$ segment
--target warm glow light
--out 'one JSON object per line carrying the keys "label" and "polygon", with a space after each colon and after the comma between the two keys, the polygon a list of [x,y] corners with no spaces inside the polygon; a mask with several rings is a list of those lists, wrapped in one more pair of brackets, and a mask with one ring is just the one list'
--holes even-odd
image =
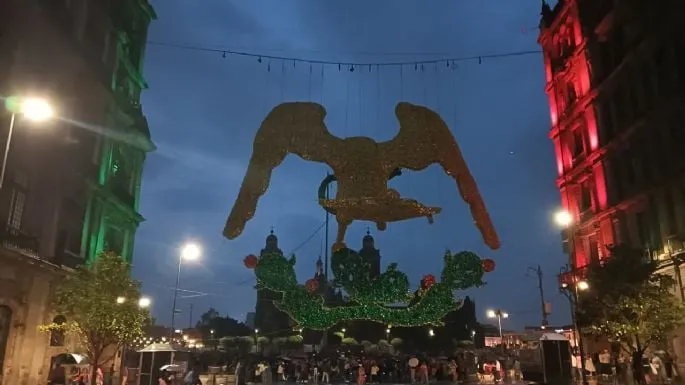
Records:
{"label": "warm glow light", "polygon": [[509,316],[509,314],[507,313],[503,313],[501,314],[502,318],[508,318]]}
{"label": "warm glow light", "polygon": [[428,332],[429,336],[433,337],[435,334],[433,329],[431,327]]}
{"label": "warm glow light", "polygon": [[255,329],[254,331],[256,335],[257,334],[259,333],[259,329]]}
{"label": "warm glow light", "polygon": [[345,327],[344,329],[343,327],[341,330],[342,333],[345,333],[346,331]]}
{"label": "warm glow light", "polygon": [[126,298],[122,296],[120,296],[116,298],[116,303],[118,304],[122,304],[126,302]]}
{"label": "warm glow light", "polygon": [[392,331],[390,329],[386,329],[386,334],[388,334]]}
{"label": "warm glow light", "polygon": [[571,225],[573,221],[573,219],[571,215],[568,211],[564,210],[560,210],[555,214],[554,219],[557,224],[558,225],[562,227],[567,227]]}
{"label": "warm glow light", "polygon": [[47,120],[53,117],[54,114],[54,110],[46,100],[39,98],[28,98],[22,100],[20,106],[20,113],[25,117],[30,120],[39,122]]}
{"label": "warm glow light", "polygon": [[185,245],[181,251],[181,258],[187,260],[196,260],[200,257],[201,253],[201,249],[198,245],[193,243],[190,243]]}
{"label": "warm glow light", "polygon": [[587,281],[582,280],[578,282],[577,285],[578,290],[585,290],[589,289],[589,285]]}
{"label": "warm glow light", "polygon": [[496,318],[497,314],[494,310],[488,310],[486,314],[488,318]]}
{"label": "warm glow light", "polygon": [[138,306],[142,308],[148,308],[151,304],[151,299],[147,297],[141,297],[138,302]]}

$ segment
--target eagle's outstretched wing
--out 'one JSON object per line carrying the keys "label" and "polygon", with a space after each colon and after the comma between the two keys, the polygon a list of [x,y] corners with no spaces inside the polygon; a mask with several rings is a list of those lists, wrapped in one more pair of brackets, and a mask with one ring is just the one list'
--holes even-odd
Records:
{"label": "eagle's outstretched wing", "polygon": [[398,135],[392,140],[379,144],[379,149],[384,159],[390,163],[385,166],[389,169],[404,168],[415,170],[421,170],[435,163],[440,164],[446,173],[455,179],[460,193],[464,201],[469,205],[474,220],[481,233],[486,244],[493,249],[500,248],[500,242],[475,181],[471,174],[455,139],[443,119],[436,113],[425,107],[402,102],[397,104],[395,111],[400,127]]}
{"label": "eagle's outstretched wing", "polygon": [[253,153],[237,198],[224,228],[224,235],[232,240],[241,234],[247,221],[254,216],[259,198],[265,193],[268,188],[273,169],[280,165],[289,153],[295,154],[306,160],[328,164],[334,168],[333,161],[341,149],[342,140],[334,136],[329,132],[324,123],[326,112],[323,106],[315,103],[299,102],[279,104],[269,113],[262,123],[255,137],[253,147]]}

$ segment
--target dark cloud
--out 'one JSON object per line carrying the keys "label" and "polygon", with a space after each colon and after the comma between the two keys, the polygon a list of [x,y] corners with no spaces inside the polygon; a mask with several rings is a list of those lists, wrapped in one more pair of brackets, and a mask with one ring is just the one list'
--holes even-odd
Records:
{"label": "dark cloud", "polygon": [[[551,226],[551,214],[558,203],[551,145],[541,57],[535,55],[459,63],[458,69],[441,64],[416,70],[406,67],[359,68],[355,72],[331,66],[312,65],[234,56],[149,45],[145,71],[150,87],[142,100],[159,150],[150,156],[146,167],[141,209],[147,220],[140,228],[136,248],[136,276],[145,280],[145,287],[155,298],[155,310],[161,322],[168,321],[179,246],[188,239],[200,241],[206,249],[201,262],[183,268],[182,287],[207,293],[191,301],[200,309],[212,306],[238,317],[254,308],[254,280],[241,263],[243,256],[260,251],[271,226],[275,227],[283,250],[298,255],[298,276],[303,280],[311,275],[323,244],[322,234],[315,232],[325,218],[316,200],[316,188],[328,169],[290,156],[273,174],[271,185],[242,236],[233,241],[224,240],[220,233],[243,178],[257,127],[270,108],[283,101],[312,100],[324,104],[328,111],[326,124],[338,136],[364,135],[385,141],[395,136],[398,128],[392,109],[400,99],[425,104],[439,112],[451,127],[476,178],[503,241],[502,251],[487,251],[452,180],[436,166],[419,173],[407,173],[392,183],[403,194],[444,208],[432,226],[421,220],[390,224],[386,232],[373,231],[386,263],[397,262],[416,281],[425,272],[440,273],[443,250],[471,250],[497,259],[498,269],[488,276],[488,287],[467,292],[478,300],[479,312],[490,306],[505,307],[514,315],[510,321],[519,325],[539,323],[538,309],[534,279],[525,276],[527,267],[541,263],[546,271],[548,291],[554,291],[554,276],[563,260],[557,231]],[[154,4],[161,19],[151,26],[150,40],[236,49],[280,55],[346,61],[390,61],[496,53],[537,49],[535,31],[539,2],[429,1],[362,1],[332,2],[301,0],[288,1],[158,0]],[[359,248],[367,223],[353,223],[348,233],[348,245]],[[555,313],[552,322],[566,323],[565,312]],[[553,297],[554,308],[565,309],[564,303]],[[331,234],[335,234],[335,221],[332,217]]]}

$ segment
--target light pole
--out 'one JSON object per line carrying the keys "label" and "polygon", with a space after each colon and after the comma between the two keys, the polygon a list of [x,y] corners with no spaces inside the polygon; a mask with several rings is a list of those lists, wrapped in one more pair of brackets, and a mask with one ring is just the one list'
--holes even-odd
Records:
{"label": "light pole", "polygon": [[576,345],[580,359],[581,377],[582,385],[587,385],[588,383],[586,374],[584,346],[581,331],[578,325],[577,318],[578,302],[579,292],[589,289],[589,285],[586,281],[579,279],[579,275],[576,266],[574,258],[575,241],[573,225],[574,221],[573,215],[565,210],[561,210],[555,213],[554,219],[557,225],[567,231],[569,239],[569,243],[568,252],[569,262],[565,268],[562,268],[562,274],[568,276],[572,279],[562,282],[560,274],[559,280],[560,282],[560,290],[568,299],[570,303],[573,328]]}
{"label": "light pole", "polygon": [[45,121],[53,117],[54,111],[51,105],[46,100],[38,98],[26,98],[24,99],[17,99],[18,105],[15,109],[11,111],[10,121],[3,156],[2,165],[0,169],[0,189],[2,189],[4,183],[6,171],[6,166],[12,138],[13,137],[14,127],[17,115],[22,116],[32,121],[37,122]]}
{"label": "light pole", "polygon": [[196,260],[200,257],[201,253],[201,249],[198,245],[193,243],[189,243],[184,246],[179,254],[177,274],[175,287],[174,292],[172,308],[171,324],[172,336],[175,329],[175,325],[176,307],[179,287],[182,262],[184,260]]}
{"label": "light pole", "polygon": [[495,310],[488,310],[487,315],[488,318],[497,318],[498,324],[499,334],[502,347],[504,347],[504,343],[502,327],[502,321],[503,317],[505,319],[509,317],[509,314],[501,309],[497,309]]}
{"label": "light pole", "polygon": [[574,338],[580,359],[581,379],[583,385],[587,385],[588,383],[586,375],[584,346],[580,328],[577,321],[578,301],[580,292],[590,289],[587,281],[578,279],[577,272],[567,266],[568,267],[562,268],[562,273],[568,276],[569,272],[571,277],[571,282],[563,282],[560,286],[560,291],[568,298],[571,309],[571,314],[574,331]]}
{"label": "light pole", "polygon": [[[125,368],[127,358],[125,357],[129,347],[128,344],[123,344],[121,348],[119,371],[120,375],[119,380],[122,380],[126,373]],[[137,305],[141,309],[148,309],[151,305],[152,301],[149,297],[143,296],[138,299]],[[116,303],[119,305],[123,305],[127,300],[127,298],[123,296],[116,297]]]}

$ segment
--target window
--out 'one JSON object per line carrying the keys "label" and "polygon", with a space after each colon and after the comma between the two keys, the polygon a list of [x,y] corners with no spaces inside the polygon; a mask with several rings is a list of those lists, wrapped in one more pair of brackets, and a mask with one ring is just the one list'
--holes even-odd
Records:
{"label": "window", "polygon": [[641,247],[649,247],[649,225],[647,216],[645,212],[637,213],[635,217],[637,229],[638,240],[638,245]]}
{"label": "window", "polygon": [[61,206],[60,225],[60,230],[58,234],[56,245],[55,255],[60,256],[66,251],[74,255],[80,255],[81,247],[81,239],[84,222],[84,209],[74,201],[69,199],[64,199]]}
{"label": "window", "polygon": [[[52,330],[50,333],[50,347],[59,347],[65,345],[65,334],[64,330],[59,329],[57,330]],[[56,326],[60,325],[64,325],[67,321],[65,317],[60,314],[53,319],[52,323]]]}
{"label": "window", "polygon": [[5,354],[9,340],[9,333],[11,326],[12,314],[12,310],[7,306],[0,306],[0,368],[4,368],[4,362]]}
{"label": "window", "polygon": [[110,43],[111,35],[110,31],[106,31],[105,35],[104,36],[104,40],[103,49],[101,55],[101,60],[105,63],[107,63],[110,58]]}
{"label": "window", "polygon": [[622,167],[622,162],[616,157],[610,160],[610,170],[612,178],[613,194],[613,199],[612,203],[616,203],[624,198],[625,190],[625,182]]}
{"label": "window", "polygon": [[581,190],[581,207],[582,211],[586,211],[591,209],[592,207],[592,191],[590,183],[586,182],[587,183],[583,183]]}
{"label": "window", "polygon": [[615,134],[615,125],[614,121],[612,104],[610,100],[603,100],[598,104],[599,126],[600,138],[601,144],[606,145],[614,138]]}
{"label": "window", "polygon": [[673,197],[672,191],[668,190],[665,193],[665,197],[666,223],[667,227],[665,232],[670,235],[677,233],[677,223],[675,210],[676,210]]}
{"label": "window", "polygon": [[590,261],[593,262],[599,261],[599,244],[597,235],[595,234],[596,235],[591,235],[588,240]]}
{"label": "window", "polygon": [[105,240],[105,250],[113,252],[121,256],[123,252],[124,242],[124,233],[119,228],[112,226],[108,226],[106,235]]}
{"label": "window", "polygon": [[21,229],[27,197],[27,192],[26,190],[28,181],[25,175],[17,172],[14,177],[14,182],[11,188],[11,194],[9,212],[7,220],[7,225],[12,229],[19,230]]}
{"label": "window", "polygon": [[583,132],[582,127],[577,127],[573,132],[573,151],[572,155],[574,159],[584,154],[584,147]]}

